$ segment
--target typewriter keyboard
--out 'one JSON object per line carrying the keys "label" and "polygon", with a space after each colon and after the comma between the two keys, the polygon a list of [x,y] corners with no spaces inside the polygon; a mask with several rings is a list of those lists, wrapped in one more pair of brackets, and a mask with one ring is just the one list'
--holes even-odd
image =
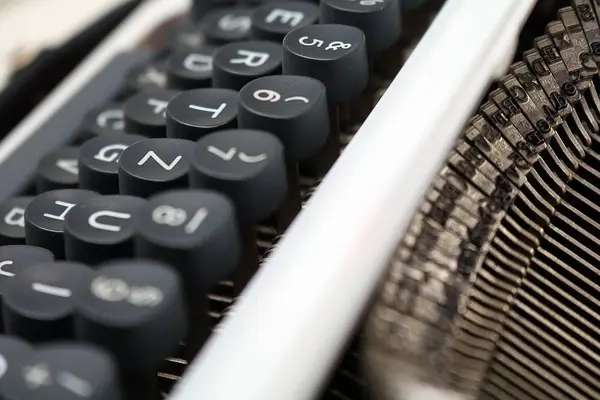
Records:
{"label": "typewriter keyboard", "polygon": [[[8,400],[46,399],[145,400],[165,397],[257,269],[380,98],[441,5],[441,1],[377,0],[268,1],[242,3],[197,1],[189,13],[161,26],[134,50],[118,54],[24,142],[9,148],[0,142],[0,330],[0,398]],[[323,399],[356,400],[364,398],[356,348],[352,345],[323,395]]]}

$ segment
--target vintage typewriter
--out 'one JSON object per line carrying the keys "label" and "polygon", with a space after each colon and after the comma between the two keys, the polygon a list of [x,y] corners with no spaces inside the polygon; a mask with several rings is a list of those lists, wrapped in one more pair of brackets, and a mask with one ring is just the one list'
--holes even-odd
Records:
{"label": "vintage typewriter", "polygon": [[146,0],[20,124],[0,142],[0,400],[90,399],[331,400],[600,400],[600,181],[599,128],[600,2],[593,0],[327,0],[318,1]]}

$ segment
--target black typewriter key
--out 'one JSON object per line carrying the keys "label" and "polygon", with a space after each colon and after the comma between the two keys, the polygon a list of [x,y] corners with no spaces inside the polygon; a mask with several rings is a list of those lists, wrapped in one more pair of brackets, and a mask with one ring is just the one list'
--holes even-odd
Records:
{"label": "black typewriter key", "polygon": [[174,28],[168,31],[165,37],[165,43],[166,51],[169,52],[184,50],[191,51],[202,48],[205,42],[204,34],[198,26],[194,24],[185,24],[185,25]]}
{"label": "black typewriter key", "polygon": [[306,2],[294,1],[284,1],[265,4],[257,8],[252,15],[252,23],[250,31],[250,38],[256,40],[268,40],[278,42],[282,41],[287,33],[296,28],[317,23],[319,19],[319,8],[314,4]]}
{"label": "black typewriter key", "polygon": [[312,155],[324,144],[329,132],[329,125],[328,106],[325,86],[318,80],[303,76],[269,76],[257,79],[246,85],[240,92],[240,99],[238,113],[238,125],[242,128],[262,130],[275,134],[284,144],[286,158],[296,161],[304,159]]}
{"label": "black typewriter key", "polygon": [[7,246],[0,246],[0,305],[3,301],[3,295],[5,291],[4,287],[9,283],[12,278],[18,274],[20,270],[27,266],[44,263],[49,263],[54,261],[54,256],[51,251],[37,246],[21,245],[9,245]]}
{"label": "black typewriter key", "polygon": [[332,105],[353,100],[365,89],[369,78],[369,67],[364,33],[360,29],[344,25],[327,24],[325,25],[312,25],[295,29],[286,36],[283,42],[284,49],[283,56],[283,74],[288,75],[301,75],[313,77],[324,83],[327,89],[328,100]]}
{"label": "black typewriter key", "polygon": [[232,6],[240,2],[237,0],[193,0],[192,3],[191,16],[193,20],[198,21],[202,17],[208,12],[217,8],[220,8]]}
{"label": "black typewriter key", "polygon": [[169,57],[168,64],[168,86],[175,89],[186,90],[201,88],[207,88],[212,86],[213,56],[216,49],[209,46],[202,46],[192,50],[184,49],[176,51]]}
{"label": "black typewriter key", "polygon": [[166,136],[166,131],[165,112],[169,101],[179,93],[178,91],[165,89],[155,89],[143,91],[129,98],[124,104],[124,108],[125,131],[128,133],[132,133],[154,138]]}
{"label": "black typewriter key", "polygon": [[376,91],[381,85],[378,76],[375,72],[382,63],[384,68],[389,68],[393,57],[388,53],[400,51],[394,46],[401,35],[400,0],[385,0],[371,1],[324,0],[320,2],[321,16],[321,22],[325,24],[339,24],[353,26],[359,29],[364,33],[369,57],[370,80],[365,94],[359,100],[346,109],[346,120],[349,116],[354,120],[365,120],[368,116],[376,102]]}
{"label": "black typewriter key", "polygon": [[30,371],[27,367],[34,364],[37,359],[37,354],[34,348],[28,343],[18,338],[2,335],[0,335],[0,367],[2,365],[0,377],[0,399],[5,400],[17,400],[38,399],[32,391],[31,383],[39,380],[30,375]]}
{"label": "black typewriter key", "polygon": [[81,136],[83,141],[88,140],[97,136],[114,133],[122,133],[124,129],[124,115],[121,104],[115,103],[110,103],[91,110],[84,116],[81,128]]}
{"label": "black typewriter key", "polygon": [[216,132],[206,136],[197,142],[192,160],[191,179],[191,186],[197,188],[208,188],[220,191],[233,200],[237,212],[244,249],[244,253],[241,266],[236,272],[234,283],[236,291],[241,291],[258,267],[255,225],[274,215],[282,204],[287,192],[287,184],[283,145],[275,136],[263,131],[243,129]]}
{"label": "black typewriter key", "polygon": [[80,150],[78,147],[65,147],[48,154],[39,161],[35,180],[37,193],[41,193],[53,190],[74,188],[78,188],[78,161]]}
{"label": "black typewriter key", "polygon": [[171,100],[167,108],[166,116],[167,124],[167,137],[185,139],[196,141],[203,136],[214,131],[237,127],[238,92],[228,89],[199,89],[183,92]]}
{"label": "black typewriter key", "polygon": [[80,203],[72,209],[65,219],[64,225],[65,235],[65,252],[67,260],[83,262],[89,265],[95,265],[111,259],[134,257],[133,244],[134,229],[138,215],[145,201],[138,197],[118,195],[99,196]]}
{"label": "black typewriter key", "polygon": [[119,159],[119,193],[138,196],[145,198],[162,191],[188,187],[189,160],[194,145],[192,141],[180,139],[150,139],[133,144],[124,151]]}
{"label": "black typewriter key", "polygon": [[25,213],[25,223],[26,243],[30,245],[39,246],[47,249],[53,252],[57,259],[64,258],[64,221],[69,212],[77,205],[99,195],[92,191],[77,189],[64,189],[49,192],[39,195],[32,200],[27,207]]}
{"label": "black typewriter key", "polygon": [[371,53],[376,53],[381,52],[391,47],[398,39],[401,32],[400,10],[399,0],[379,0],[375,1],[369,0],[365,1],[331,0],[324,0],[320,1],[321,19],[322,24],[341,24],[355,27],[361,30],[364,34],[366,38],[367,49]]}
{"label": "black typewriter key", "polygon": [[285,175],[283,144],[274,136],[266,132],[247,129],[237,129],[216,132],[204,137],[196,143],[192,159],[191,182],[193,187],[214,189],[225,193],[233,200],[239,217],[243,223],[254,223],[264,220],[275,212],[283,199],[287,186]]}
{"label": "black typewriter key", "polygon": [[33,197],[17,197],[9,199],[0,205],[0,245],[21,244],[25,244],[25,220],[24,218],[26,206],[33,200]]}
{"label": "black typewriter key", "polygon": [[257,79],[248,84],[241,90],[238,114],[238,123],[241,128],[254,129],[267,131],[277,136],[284,145],[288,174],[288,184],[289,188],[286,206],[290,207],[281,221],[280,228],[285,228],[301,208],[297,166],[298,162],[316,154],[324,146],[329,134],[329,113],[325,86],[319,81],[313,78],[288,75],[290,76],[270,76]]}
{"label": "black typewriter key", "polygon": [[241,245],[234,206],[230,200],[220,193],[206,190],[182,190],[168,192],[152,197],[144,207],[139,220],[135,242],[137,256],[161,260],[174,266],[182,276],[192,324],[191,333],[187,342],[188,354],[193,354],[210,334],[211,322],[208,313],[208,301],[207,294],[221,281],[228,279],[236,269],[240,261]]}
{"label": "black typewriter key", "polygon": [[116,362],[112,356],[99,348],[91,345],[79,343],[57,343],[43,345],[37,348],[36,362],[26,366],[25,369],[32,380],[33,391],[35,391],[35,399],[85,400],[118,400],[122,399]]}
{"label": "black typewriter key", "polygon": [[215,54],[213,64],[213,87],[226,88],[240,90],[244,85],[257,78],[269,75],[276,75],[281,73],[282,59],[282,48],[280,44],[267,41],[246,41],[242,42],[231,43],[220,48]]}
{"label": "black typewriter key", "polygon": [[97,345],[112,354],[115,358],[122,376],[127,399],[157,399],[157,370],[165,357],[172,355],[187,332],[187,318],[180,278],[173,270],[161,263],[149,260],[123,260],[108,263],[100,266],[93,276],[88,278],[78,302],[77,313],[75,319],[75,330],[77,339]]}
{"label": "black typewriter key", "polygon": [[358,98],[361,93],[365,90],[369,81],[369,64],[364,34],[359,28],[343,25],[329,24],[325,25],[314,25],[298,28],[288,34],[284,39],[283,70],[284,75],[301,75],[313,77],[321,81],[327,87],[327,96],[330,106],[330,114],[331,134],[323,152],[319,157],[324,165],[316,172],[320,175],[331,166],[339,154],[339,136],[342,130],[348,129],[348,103]]}
{"label": "black typewriter key", "polygon": [[51,251],[37,246],[25,245],[10,245],[6,246],[0,246],[0,282],[0,286],[3,286],[6,282],[17,274],[19,270],[30,265],[44,263],[48,263],[54,261],[54,256]]}
{"label": "black typewriter key", "polygon": [[218,8],[210,11],[200,19],[200,26],[208,42],[220,45],[231,42],[239,41],[247,39],[251,24],[251,17],[253,9],[249,7],[231,7],[227,8]]}
{"label": "black typewriter key", "polygon": [[102,194],[117,194],[119,189],[118,182],[118,160],[124,150],[129,146],[139,141],[148,139],[146,137],[138,135],[126,134],[111,134],[97,137],[86,142],[81,149],[79,161],[79,187],[85,189],[90,189]]}
{"label": "black typewriter key", "polygon": [[83,264],[68,262],[55,262],[51,263],[37,264],[22,268],[4,287],[3,320],[6,333],[22,337],[33,343],[70,339],[74,337],[73,315],[75,310],[75,306],[80,300],[81,294],[93,270]]}
{"label": "black typewriter key", "polygon": [[166,88],[167,82],[166,62],[162,61],[153,61],[135,67],[126,75],[125,80],[124,87],[118,98],[123,99],[141,91]]}

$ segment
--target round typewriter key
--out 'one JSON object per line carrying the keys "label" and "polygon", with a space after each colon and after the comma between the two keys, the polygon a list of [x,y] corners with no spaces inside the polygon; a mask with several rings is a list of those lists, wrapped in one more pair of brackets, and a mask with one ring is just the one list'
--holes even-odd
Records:
{"label": "round typewriter key", "polygon": [[391,47],[398,39],[401,32],[400,7],[399,0],[359,1],[337,0],[324,0],[320,2],[321,16],[321,22],[324,24],[339,24],[353,26],[361,30],[364,34],[366,38],[368,52],[375,53],[383,51]]}
{"label": "round typewriter key", "polygon": [[32,201],[34,197],[15,197],[7,200],[4,203],[0,204],[0,245],[21,244],[25,244],[25,221],[24,216],[27,205]]}
{"label": "round typewriter key", "polygon": [[0,398],[4,400],[20,400],[37,398],[28,384],[33,378],[28,372],[27,366],[34,364],[37,359],[37,354],[34,348],[28,343],[18,338],[0,335],[0,365],[2,365],[0,380]]}
{"label": "round typewriter key", "polygon": [[208,12],[214,9],[218,8],[229,7],[235,5],[236,0],[193,0],[192,3],[191,16],[194,21],[198,21],[202,17]]}
{"label": "round typewriter key", "polygon": [[146,137],[138,135],[126,134],[109,134],[97,137],[88,141],[82,146],[79,159],[79,184],[80,188],[93,190],[103,194],[117,194],[119,189],[118,182],[118,160],[124,150],[129,146],[139,141],[148,139]]}
{"label": "round typewriter key", "polygon": [[168,192],[152,197],[143,207],[137,227],[136,239],[136,254],[141,257],[156,259],[169,263],[175,263],[184,278],[184,284],[190,293],[198,291],[205,293],[219,281],[227,279],[236,267],[240,253],[239,238],[233,204],[224,196],[216,192],[204,190],[181,190]]}
{"label": "round typewriter key", "polygon": [[237,90],[241,89],[244,85],[257,78],[269,75],[276,75],[281,73],[282,57],[282,48],[280,44],[266,41],[246,41],[242,42],[231,43],[220,48],[214,55],[213,68],[213,87],[226,88]]}
{"label": "round typewriter key", "polygon": [[283,41],[283,74],[288,75],[301,75],[313,77],[323,82],[327,89],[327,96],[330,103],[335,104],[350,101],[359,95],[366,87],[369,77],[369,67],[364,33],[360,29],[344,25],[327,24],[323,25],[312,25],[298,28],[289,33]]}
{"label": "round typewriter key", "polygon": [[175,89],[188,90],[200,88],[211,87],[212,83],[213,61],[213,55],[216,49],[208,46],[202,46],[192,49],[184,49],[176,51],[169,57],[168,66],[168,86]]}
{"label": "round typewriter key", "polygon": [[326,144],[315,160],[307,168],[311,175],[321,176],[325,174],[333,164],[339,155],[339,144],[341,131],[346,129],[348,124],[348,102],[355,100],[366,89],[369,79],[369,64],[364,33],[357,28],[344,25],[327,24],[301,27],[289,33],[284,40],[283,71],[284,75],[300,75],[309,76],[319,80],[327,87],[327,98],[330,105],[330,135]]}
{"label": "round typewriter key", "polygon": [[275,215],[284,201],[288,188],[283,146],[276,137],[263,131],[239,129],[216,132],[202,138],[195,146],[190,177],[191,186],[197,188],[210,188],[226,194],[235,203],[244,249],[241,265],[236,272],[234,287],[238,294],[243,289],[258,267],[255,225]]}
{"label": "round typewriter key", "polygon": [[64,221],[69,212],[77,205],[99,195],[92,191],[76,189],[64,189],[44,193],[34,198],[27,207],[24,215],[26,239],[27,244],[43,247],[53,252],[57,259],[64,258]]}
{"label": "round typewriter key", "polygon": [[350,119],[361,121],[365,120],[376,102],[376,92],[381,86],[380,80],[382,75],[386,76],[389,69],[395,74],[400,67],[397,63],[399,59],[396,55],[400,50],[395,45],[400,37],[401,31],[400,5],[398,0],[362,1],[351,2],[344,0],[325,0],[320,3],[321,13],[321,22],[325,24],[339,24],[356,27],[362,31],[365,36],[367,50],[370,54],[369,69],[370,78],[366,92],[355,102],[346,107],[342,120],[348,123]]}
{"label": "round typewriter key", "polygon": [[54,261],[54,256],[52,252],[44,248],[28,245],[10,245],[6,246],[0,246],[0,289],[23,268],[32,265],[43,263],[48,263]]}
{"label": "round typewriter key", "polygon": [[168,192],[152,197],[144,207],[139,220],[135,242],[137,256],[161,260],[176,267],[182,277],[192,324],[191,334],[187,344],[189,353],[193,353],[199,348],[210,333],[211,323],[208,314],[208,300],[207,295],[220,281],[229,279],[240,261],[241,247],[234,207],[230,200],[220,193],[204,190],[182,190]]}
{"label": "round typewriter key", "polygon": [[328,106],[325,86],[318,80],[303,76],[269,76],[254,80],[245,86],[240,92],[240,99],[238,113],[238,125],[242,128],[262,130],[275,134],[284,144],[286,158],[296,161],[304,159],[312,155],[323,146],[329,133],[329,121]]}
{"label": "round typewriter key", "polygon": [[170,100],[180,92],[174,90],[160,89],[142,91],[127,100],[124,105],[125,125],[125,132],[143,135],[149,137],[166,137],[166,132],[165,111]]}
{"label": "round typewriter key", "polygon": [[251,18],[252,22],[250,32],[250,38],[257,40],[268,40],[276,42],[281,42],[287,33],[296,28],[317,23],[319,19],[319,8],[314,4],[306,2],[292,1],[284,1],[265,4],[257,8]]}
{"label": "round typewriter key", "polygon": [[85,399],[98,400],[118,400],[122,398],[119,384],[117,366],[112,356],[98,348],[87,344],[71,343],[41,345],[37,350],[37,361],[25,367],[26,372],[36,383],[35,387],[36,399],[79,400]]}
{"label": "round typewriter key", "polygon": [[169,30],[165,36],[165,45],[167,51],[178,51],[182,50],[192,51],[203,47],[205,40],[204,35],[201,29],[197,26],[193,24],[187,24],[170,30]]}
{"label": "round typewriter key", "polygon": [[165,357],[172,355],[187,332],[187,319],[180,278],[173,270],[161,263],[148,260],[122,260],[101,265],[95,273],[87,278],[82,295],[79,297],[75,325],[76,336],[79,340],[95,344],[113,354],[126,383],[136,382],[128,392],[133,395],[132,399],[152,399],[157,395],[157,370]]}
{"label": "round typewriter key", "polygon": [[301,202],[298,175],[298,162],[316,154],[324,145],[328,137],[330,128],[328,106],[325,86],[319,81],[312,78],[300,76],[270,76],[257,79],[249,83],[241,90],[238,114],[238,123],[241,128],[263,130],[275,134],[283,143],[286,157],[287,175],[289,190],[283,209],[278,212],[276,224],[279,230],[284,230],[301,209]]}
{"label": "round typewriter key", "polygon": [[167,108],[166,116],[167,124],[167,137],[196,140],[213,131],[237,127],[238,92],[228,89],[197,89],[182,93],[171,100]]}
{"label": "round typewriter key", "polygon": [[161,62],[153,61],[135,67],[126,75],[125,82],[125,86],[123,91],[118,97],[122,99],[142,91],[166,88],[167,84],[166,62],[162,61]]}
{"label": "round typewriter key", "polygon": [[254,9],[247,7],[229,7],[211,10],[201,19],[199,25],[202,29],[208,41],[219,45],[231,42],[240,41],[247,38],[251,24],[251,16]]}
{"label": "round typewriter key", "polygon": [[54,255],[48,250],[37,246],[21,245],[11,245],[7,246],[0,246],[0,308],[3,300],[6,285],[18,274],[21,269],[28,266],[37,264],[54,262]]}
{"label": "round typewriter key", "polygon": [[121,104],[115,103],[111,103],[96,108],[90,111],[84,116],[81,128],[82,139],[85,141],[97,136],[114,133],[122,133],[124,129],[124,115]]}
{"label": "round typewriter key", "polygon": [[232,199],[238,212],[238,216],[243,223],[256,223],[265,219],[274,213],[280,205],[284,197],[287,186],[285,174],[283,147],[280,141],[274,136],[266,132],[246,129],[240,129],[215,132],[200,139],[196,144],[192,161],[191,182],[193,187],[214,189],[224,193]]}
{"label": "round typewriter key", "polygon": [[77,188],[78,184],[78,161],[80,149],[76,147],[66,147],[50,153],[43,157],[38,165],[36,177],[36,189],[38,193],[54,190],[61,189]]}
{"label": "round typewriter key", "polygon": [[187,188],[189,179],[188,175],[190,167],[189,161],[194,142],[181,139],[150,139],[133,144],[124,151],[119,160],[119,187],[120,193],[138,196],[146,198],[156,193],[172,189]]}
{"label": "round typewriter key", "polygon": [[22,337],[33,343],[73,338],[73,314],[88,278],[93,272],[90,268],[82,264],[67,262],[52,262],[54,263],[37,264],[22,268],[4,287],[3,317],[6,333]]}
{"label": "round typewriter key", "polygon": [[145,201],[139,197],[116,195],[111,196],[99,196],[80,203],[71,210],[65,219],[64,227],[65,231],[65,252],[67,260],[77,261],[93,265],[112,259],[133,257],[133,243],[134,227],[139,213]]}

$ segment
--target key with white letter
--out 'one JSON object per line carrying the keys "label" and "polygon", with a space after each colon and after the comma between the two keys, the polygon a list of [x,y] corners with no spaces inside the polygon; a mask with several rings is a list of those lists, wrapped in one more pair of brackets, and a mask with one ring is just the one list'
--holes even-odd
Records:
{"label": "key with white letter", "polygon": [[83,262],[89,265],[94,265],[110,259],[133,257],[133,240],[134,228],[139,212],[146,201],[138,197],[118,195],[111,196],[99,196],[82,202],[74,208],[67,216],[64,223],[65,235],[65,252],[67,260]]}
{"label": "key with white letter", "polygon": [[[301,207],[300,193],[298,179],[298,163],[306,160],[315,155],[324,145],[329,136],[330,127],[328,106],[325,86],[318,80],[303,76],[280,75],[259,78],[246,85],[240,92],[240,100],[238,114],[239,128],[263,130],[275,134],[282,142],[285,149],[287,173],[289,190],[284,206],[285,210],[278,214],[277,226],[280,230],[284,230],[299,211]],[[312,160],[305,163],[310,165]]]}
{"label": "key with white letter", "polygon": [[33,197],[13,197],[0,204],[0,245],[25,244],[25,220],[24,218],[26,206],[33,200]]}
{"label": "key with white letter", "polygon": [[23,378],[23,372],[27,366],[34,364],[37,359],[37,354],[34,348],[28,343],[21,339],[4,335],[0,337],[0,398],[7,400],[21,400],[35,398],[35,393],[32,393],[27,383]]}
{"label": "key with white letter", "polygon": [[232,42],[243,40],[247,38],[251,23],[251,15],[255,9],[248,7],[228,7],[226,8],[218,8],[209,12],[201,19],[199,24],[207,40],[212,44],[221,45]]}
{"label": "key with white letter", "polygon": [[123,133],[121,134],[108,134],[96,137],[86,142],[81,149],[78,166],[79,168],[79,187],[95,191],[102,194],[118,194],[118,161],[124,150],[131,145],[147,138],[143,136]]}
{"label": "key with white letter", "polygon": [[192,187],[213,189],[227,194],[233,201],[236,206],[237,214],[243,224],[252,224],[260,222],[275,213],[282,201],[287,187],[284,162],[284,150],[281,141],[271,134],[264,131],[245,129],[235,129],[216,132],[204,137],[196,143],[192,159],[191,182]]}
{"label": "key with white letter", "polygon": [[258,265],[256,243],[255,225],[276,214],[284,200],[288,189],[283,145],[275,136],[263,131],[243,129],[216,132],[204,137],[196,143],[191,172],[191,186],[197,188],[209,188],[226,194],[235,205],[244,245],[244,254],[241,268],[237,272],[234,285],[238,294],[256,270]]}
{"label": "key with white letter", "polygon": [[62,189],[73,189],[78,187],[78,181],[79,173],[78,162],[80,149],[76,147],[65,147],[48,154],[43,158],[38,165],[36,177],[36,189],[39,194],[47,191]]}
{"label": "key with white letter", "polygon": [[61,343],[44,345],[37,348],[36,363],[28,363],[22,370],[24,379],[35,394],[34,398],[39,399],[84,400],[119,400],[123,398],[119,386],[117,366],[111,355],[95,346],[81,343]]}
{"label": "key with white letter", "polygon": [[252,22],[250,32],[250,38],[256,40],[268,40],[281,43],[287,33],[294,29],[304,26],[318,23],[319,19],[319,6],[308,2],[294,1],[284,1],[268,3],[258,7],[252,16]]}
{"label": "key with white letter", "polygon": [[124,129],[124,115],[121,103],[109,103],[95,108],[91,110],[84,116],[80,130],[81,130],[82,141],[88,140],[97,136],[101,136],[105,134],[122,133]]}
{"label": "key with white letter", "polygon": [[280,44],[266,41],[246,41],[227,44],[219,49],[215,54],[213,64],[213,87],[226,88],[236,90],[240,90],[244,85],[257,78],[269,75],[277,75],[281,73],[282,57],[282,48]]}
{"label": "key with white letter", "polygon": [[78,339],[104,348],[115,356],[127,393],[126,399],[157,399],[157,370],[165,357],[173,355],[187,332],[187,321],[181,279],[174,270],[159,262],[147,260],[125,260],[107,263],[100,266],[93,276],[88,277],[84,291],[79,301],[78,312],[75,318],[75,331]]}
{"label": "key with white letter", "polygon": [[285,38],[283,42],[284,51],[283,56],[283,74],[288,75],[297,75],[310,76],[323,82],[327,88],[328,101],[332,104],[337,104],[353,100],[366,88],[369,77],[369,68],[365,35],[360,29],[345,25],[329,24],[325,25],[313,25],[301,27],[290,32]]}
{"label": "key with white letter", "polygon": [[169,56],[168,65],[168,84],[170,88],[186,90],[211,87],[212,83],[213,59],[213,55],[216,50],[214,47],[204,45],[193,49],[181,49],[176,51]]}
{"label": "key with white letter", "polygon": [[65,253],[64,250],[64,222],[67,215],[77,204],[98,196],[98,194],[92,191],[77,189],[64,189],[44,193],[33,199],[26,208],[24,221],[26,238],[26,243],[46,248],[54,253],[57,258],[63,258]]}
{"label": "key with white letter", "polygon": [[321,23],[326,24],[339,24],[353,26],[363,31],[366,37],[367,47],[370,53],[378,53],[388,49],[398,40],[401,32],[400,5],[398,0],[359,1],[337,0],[321,0]]}
{"label": "key with white letter", "polygon": [[213,131],[237,127],[238,92],[228,89],[207,88],[187,91],[172,99],[167,108],[167,137],[185,139],[196,141],[201,137]]}
{"label": "key with white letter", "polygon": [[165,119],[165,112],[169,101],[179,93],[178,91],[165,89],[144,90],[126,100],[123,107],[124,115],[125,131],[129,133],[133,133],[149,137],[158,138],[166,136],[165,128],[166,124]]}
{"label": "key with white letter", "polygon": [[54,256],[51,251],[40,247],[27,245],[10,245],[8,246],[0,246],[0,308],[4,300],[5,286],[24,268],[34,264],[47,263],[54,261]]}
{"label": "key with white letter", "polygon": [[189,161],[194,142],[182,139],[151,139],[134,144],[125,150],[119,160],[119,190],[120,194],[132,195],[146,198],[159,192],[188,187]]}
{"label": "key with white letter", "polygon": [[23,268],[5,285],[4,300],[4,320],[6,333],[20,336],[34,343],[56,340],[71,339],[74,333],[73,316],[78,300],[85,289],[85,285],[93,271],[83,264],[68,262],[54,262],[31,265]]}
{"label": "key with white letter", "polygon": [[241,253],[241,245],[234,207],[228,198],[217,192],[205,190],[179,190],[153,196],[143,208],[137,229],[135,241],[136,256],[146,258],[157,259],[173,265],[183,278],[183,283],[187,296],[190,319],[193,323],[188,355],[193,355],[210,333],[211,323],[208,314],[208,305],[207,294],[217,286],[218,282],[229,279],[238,266]]}
{"label": "key with white letter", "polygon": [[283,74],[308,76],[319,80],[327,87],[327,99],[330,106],[330,136],[319,157],[319,165],[316,172],[320,175],[329,170],[339,155],[340,145],[340,134],[347,129],[353,116],[349,114],[350,103],[357,100],[367,87],[369,80],[369,65],[365,35],[361,30],[352,26],[333,24],[320,24],[301,27],[290,32],[283,41]]}
{"label": "key with white letter", "polygon": [[152,60],[131,68],[125,79],[125,86],[119,94],[117,100],[122,101],[142,91],[166,88],[167,84],[166,67],[164,60]]}

